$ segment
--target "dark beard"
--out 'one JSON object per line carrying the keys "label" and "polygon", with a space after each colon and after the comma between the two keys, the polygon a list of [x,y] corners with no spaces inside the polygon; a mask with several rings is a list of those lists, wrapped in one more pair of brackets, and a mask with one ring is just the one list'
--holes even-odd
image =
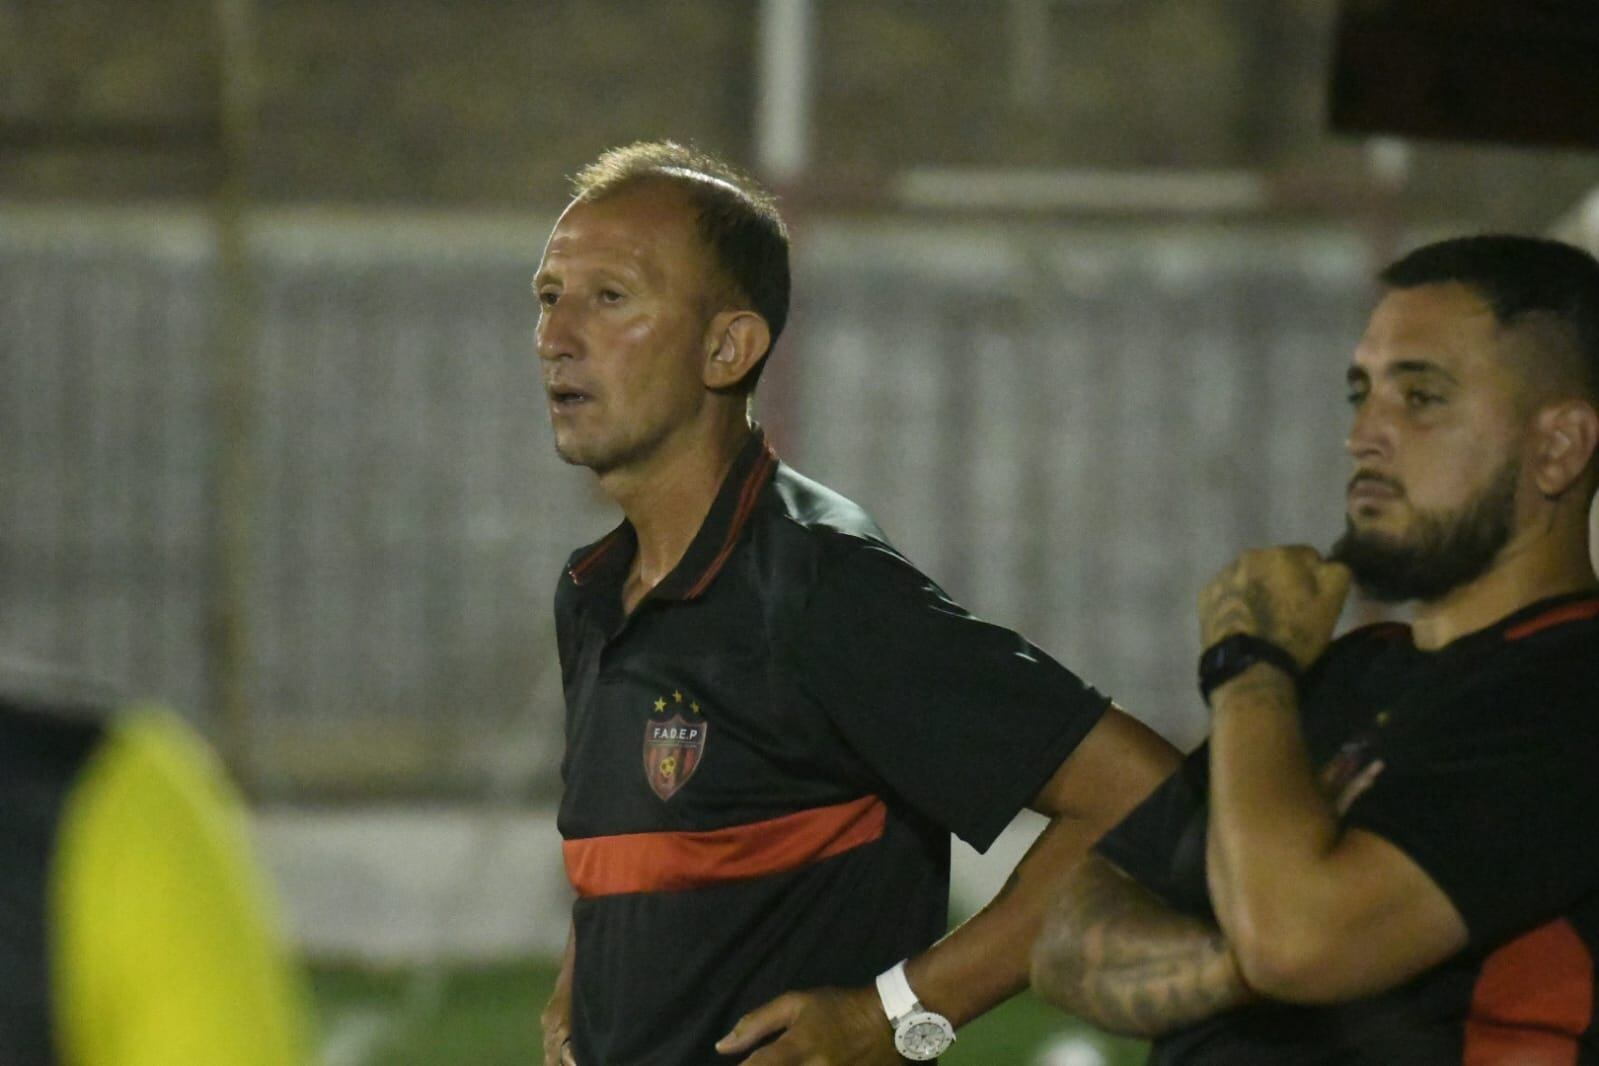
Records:
{"label": "dark beard", "polygon": [[1331,549],[1331,558],[1348,566],[1361,590],[1369,597],[1380,602],[1434,601],[1485,573],[1509,540],[1513,529],[1516,490],[1520,472],[1519,457],[1512,457],[1484,490],[1460,510],[1452,513],[1418,512],[1415,531],[1404,541],[1357,531],[1347,518],[1345,532]]}

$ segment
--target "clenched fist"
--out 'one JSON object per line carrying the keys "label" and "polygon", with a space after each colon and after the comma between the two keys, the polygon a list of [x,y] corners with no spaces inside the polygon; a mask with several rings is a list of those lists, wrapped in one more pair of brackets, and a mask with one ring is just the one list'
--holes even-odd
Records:
{"label": "clenched fist", "polygon": [[1198,599],[1202,642],[1204,648],[1233,633],[1245,633],[1263,638],[1289,652],[1303,670],[1316,660],[1328,646],[1352,579],[1346,566],[1325,560],[1315,549],[1305,546],[1284,546],[1246,552],[1224,569],[1205,588]]}

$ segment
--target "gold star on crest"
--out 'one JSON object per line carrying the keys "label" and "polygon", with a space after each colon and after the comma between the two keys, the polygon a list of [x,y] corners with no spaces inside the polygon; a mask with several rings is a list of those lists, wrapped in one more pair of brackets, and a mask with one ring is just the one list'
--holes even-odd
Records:
{"label": "gold star on crest", "polygon": [[658,698],[654,703],[654,709],[657,711],[664,711],[666,707],[666,702],[664,698]]}
{"label": "gold star on crest", "polygon": [[681,691],[674,691],[672,698],[675,703],[679,703],[683,702],[683,695]]}
{"label": "gold star on crest", "polygon": [[691,709],[694,713],[699,713],[701,709],[697,701],[692,701],[690,705]]}

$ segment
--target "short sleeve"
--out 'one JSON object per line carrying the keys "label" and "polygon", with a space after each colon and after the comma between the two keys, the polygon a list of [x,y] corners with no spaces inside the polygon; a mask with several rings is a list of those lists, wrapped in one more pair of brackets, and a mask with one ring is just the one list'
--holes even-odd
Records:
{"label": "short sleeve", "polygon": [[1098,721],[1110,701],[1016,633],[978,619],[950,600],[936,585],[890,549],[869,545],[850,550],[821,569],[786,649],[798,689],[823,709],[847,744],[901,801],[982,851],[1037,792]]}
{"label": "short sleeve", "polygon": [[1350,803],[1344,825],[1378,834],[1407,853],[1453,901],[1477,944],[1487,946],[1558,915],[1599,885],[1599,847],[1595,847],[1594,816],[1599,807],[1599,686],[1553,692],[1537,678],[1523,677],[1520,684],[1496,686],[1501,697],[1473,701],[1469,708],[1445,710],[1449,719],[1395,740],[1376,753],[1383,761],[1370,786]]}
{"label": "short sleeve", "polygon": [[1095,850],[1124,873],[1180,911],[1204,917],[1211,917],[1205,866],[1205,850],[1209,762],[1208,742],[1187,756],[1179,768],[1096,844]]}

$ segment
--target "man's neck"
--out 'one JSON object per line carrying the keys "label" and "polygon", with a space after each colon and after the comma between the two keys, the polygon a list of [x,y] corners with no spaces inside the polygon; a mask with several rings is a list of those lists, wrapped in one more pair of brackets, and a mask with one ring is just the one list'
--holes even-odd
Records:
{"label": "man's neck", "polygon": [[1463,636],[1492,625],[1516,611],[1545,598],[1599,588],[1584,540],[1570,535],[1570,531],[1556,528],[1528,540],[1520,538],[1507,545],[1488,572],[1474,581],[1456,589],[1438,600],[1416,606],[1412,628],[1415,645],[1424,650],[1435,650]]}
{"label": "man's neck", "polygon": [[635,532],[638,548],[630,569],[624,598],[629,609],[677,565],[700,529],[734,460],[754,432],[748,421],[741,420],[662,451],[645,466],[607,474],[600,479],[602,490],[619,505]]}

